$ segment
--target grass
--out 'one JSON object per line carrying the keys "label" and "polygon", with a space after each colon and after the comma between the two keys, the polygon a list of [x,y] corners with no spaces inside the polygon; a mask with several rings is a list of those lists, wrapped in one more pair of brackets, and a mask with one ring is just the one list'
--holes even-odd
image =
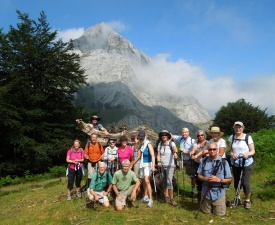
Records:
{"label": "grass", "polygon": [[[153,208],[147,208],[145,203],[139,203],[140,207],[138,209],[129,207],[125,208],[122,212],[116,212],[113,206],[106,208],[99,205],[97,209],[87,209],[85,206],[85,197],[78,199],[74,196],[72,201],[66,201],[66,188],[67,182],[66,178],[58,179],[52,179],[46,182],[32,182],[19,185],[4,187],[0,190],[0,218],[1,224],[15,225],[20,224],[48,224],[61,224],[72,224],[76,225],[85,224],[99,224],[103,225],[108,224],[116,225],[133,224],[158,224],[162,225],[173,224],[249,224],[274,224],[275,220],[275,201],[263,201],[256,196],[262,190],[262,186],[257,184],[264,181],[266,175],[265,171],[259,170],[252,175],[252,210],[246,210],[240,206],[237,208],[227,208],[227,215],[223,217],[218,217],[211,214],[207,215],[200,212],[197,219],[194,219],[194,215],[199,207],[194,198],[194,203],[188,196],[190,189],[190,181],[185,174],[183,183],[182,171],[177,171],[175,175],[178,180],[180,196],[177,195],[177,190],[175,190],[175,199],[180,202],[179,207],[173,207],[164,203],[165,202],[155,200]],[[233,201],[234,195],[233,186],[226,193]]]}

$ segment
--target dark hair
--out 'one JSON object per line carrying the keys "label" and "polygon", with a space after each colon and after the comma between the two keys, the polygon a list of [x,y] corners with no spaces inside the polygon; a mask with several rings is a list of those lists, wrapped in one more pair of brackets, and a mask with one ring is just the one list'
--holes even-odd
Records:
{"label": "dark hair", "polygon": [[127,141],[128,143],[128,138],[124,135],[120,137],[120,143],[124,141]]}

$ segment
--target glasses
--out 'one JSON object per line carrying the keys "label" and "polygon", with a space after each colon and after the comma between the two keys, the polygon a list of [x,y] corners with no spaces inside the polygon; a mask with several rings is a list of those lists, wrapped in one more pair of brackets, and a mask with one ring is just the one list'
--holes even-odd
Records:
{"label": "glasses", "polygon": [[207,150],[212,151],[214,151],[218,149],[216,148],[210,148]]}
{"label": "glasses", "polygon": [[197,137],[204,136],[203,134],[199,134],[198,136],[197,134]]}

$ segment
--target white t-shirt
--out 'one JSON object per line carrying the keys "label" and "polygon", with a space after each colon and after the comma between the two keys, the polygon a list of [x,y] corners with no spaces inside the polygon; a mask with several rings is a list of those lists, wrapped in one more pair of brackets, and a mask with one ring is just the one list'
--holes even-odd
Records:
{"label": "white t-shirt", "polygon": [[216,143],[218,148],[218,150],[222,147],[224,147],[225,149],[225,151],[223,155],[222,154],[222,158],[226,158],[226,142],[225,140],[221,138],[218,142],[215,142],[214,139],[209,139],[211,140],[208,142],[212,143]]}

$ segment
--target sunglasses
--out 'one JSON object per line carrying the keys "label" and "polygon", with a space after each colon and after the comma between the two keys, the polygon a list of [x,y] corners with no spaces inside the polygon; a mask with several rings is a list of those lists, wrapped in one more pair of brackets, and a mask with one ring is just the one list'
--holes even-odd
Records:
{"label": "sunglasses", "polygon": [[199,134],[198,136],[197,134],[197,137],[204,136],[203,134]]}
{"label": "sunglasses", "polygon": [[163,134],[160,136],[169,136],[167,134]]}
{"label": "sunglasses", "polygon": [[216,148],[210,148],[207,150],[212,151],[214,151],[218,149]]}
{"label": "sunglasses", "polygon": [[116,143],[112,141],[108,143],[113,144]]}

